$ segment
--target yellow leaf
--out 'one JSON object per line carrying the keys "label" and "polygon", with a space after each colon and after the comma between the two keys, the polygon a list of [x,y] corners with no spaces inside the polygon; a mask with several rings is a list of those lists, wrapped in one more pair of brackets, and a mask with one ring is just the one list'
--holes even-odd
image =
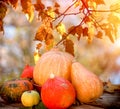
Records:
{"label": "yellow leaf", "polygon": [[27,19],[29,22],[33,22],[32,21],[34,17],[34,8],[32,4],[31,0],[21,0],[22,11],[26,14]]}
{"label": "yellow leaf", "polygon": [[97,6],[96,2],[91,1],[93,2],[89,1],[88,1],[88,5],[90,9],[94,9],[94,11],[97,7]]}
{"label": "yellow leaf", "polygon": [[58,32],[62,35],[65,33],[66,33],[66,29],[64,24],[62,23],[60,23],[56,28]]}
{"label": "yellow leaf", "polygon": [[119,13],[120,13],[120,1],[117,1],[117,2],[111,5],[110,8],[111,10],[116,12]]}
{"label": "yellow leaf", "polygon": [[55,17],[55,13],[53,9],[54,8],[48,7],[47,14],[49,16],[54,19]]}
{"label": "yellow leaf", "polygon": [[78,1],[74,3],[74,6],[75,8],[81,5],[81,0],[76,0]]}
{"label": "yellow leaf", "polygon": [[35,65],[37,63],[40,57],[40,56],[37,49],[36,49],[34,53],[34,57]]}
{"label": "yellow leaf", "polygon": [[87,23],[88,25],[88,43],[91,43],[95,34],[95,28],[93,24],[93,22],[89,22]]}

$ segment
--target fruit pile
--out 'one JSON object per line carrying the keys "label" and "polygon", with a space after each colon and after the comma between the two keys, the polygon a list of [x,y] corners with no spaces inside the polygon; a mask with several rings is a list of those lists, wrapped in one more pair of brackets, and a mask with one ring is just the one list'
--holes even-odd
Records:
{"label": "fruit pile", "polygon": [[17,79],[4,82],[0,87],[0,96],[7,102],[20,102],[26,107],[31,107],[37,105],[42,101],[46,108],[51,109],[66,109],[70,107],[75,101],[77,99],[82,103],[86,103],[94,101],[100,97],[102,95],[103,91],[103,85],[100,79],[93,73],[89,71],[83,66],[78,62],[76,61],[75,60],[73,56],[66,52],[63,52],[57,49],[58,48],[54,48],[49,51],[43,54],[37,62],[35,66],[31,66],[27,65],[23,70],[21,74],[20,79]]}

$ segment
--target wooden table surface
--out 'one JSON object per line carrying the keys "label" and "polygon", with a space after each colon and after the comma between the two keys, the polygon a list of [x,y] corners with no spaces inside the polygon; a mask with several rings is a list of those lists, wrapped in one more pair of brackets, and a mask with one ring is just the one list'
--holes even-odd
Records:
{"label": "wooden table surface", "polygon": [[[115,92],[117,93],[105,93],[98,99],[94,102],[88,103],[86,104],[82,104],[78,103],[70,107],[69,109],[120,109],[120,92]],[[22,107],[21,103],[10,104],[6,103],[0,98],[0,109],[20,109],[18,108]]]}

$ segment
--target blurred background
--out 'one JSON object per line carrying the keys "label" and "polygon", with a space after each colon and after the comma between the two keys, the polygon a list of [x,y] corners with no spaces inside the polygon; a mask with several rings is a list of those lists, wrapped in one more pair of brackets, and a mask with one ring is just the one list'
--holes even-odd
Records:
{"label": "blurred background", "polygon": [[[31,23],[29,23],[25,16],[21,11],[20,7],[19,7],[14,10],[10,7],[5,18],[4,19],[4,34],[0,32],[0,82],[11,79],[11,78],[15,78],[19,77],[25,65],[28,64],[34,66],[35,64],[34,59],[34,55],[35,47],[38,42],[34,41],[34,37],[37,30],[40,25],[40,21],[35,18],[34,19]],[[88,44],[87,40],[85,38],[81,38],[81,40],[75,42],[75,55],[76,59],[88,69],[93,72],[97,74],[104,81],[108,81],[109,79],[115,84],[120,84],[120,38],[119,38],[113,43],[106,37],[102,38],[104,39],[98,39],[94,38],[92,43]],[[69,23],[71,22],[66,22]],[[118,35],[120,34],[119,32]]]}

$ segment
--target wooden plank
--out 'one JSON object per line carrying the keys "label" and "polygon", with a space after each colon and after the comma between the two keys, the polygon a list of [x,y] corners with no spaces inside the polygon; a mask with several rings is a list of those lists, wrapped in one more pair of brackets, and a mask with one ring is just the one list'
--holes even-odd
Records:
{"label": "wooden plank", "polygon": [[[75,104],[68,109],[120,109],[120,92],[116,92],[114,93],[105,93],[98,99],[94,102],[84,104],[80,104],[80,103]],[[0,97],[0,109],[19,109],[19,107],[22,107],[21,103],[15,103],[11,104],[5,103]]]}

